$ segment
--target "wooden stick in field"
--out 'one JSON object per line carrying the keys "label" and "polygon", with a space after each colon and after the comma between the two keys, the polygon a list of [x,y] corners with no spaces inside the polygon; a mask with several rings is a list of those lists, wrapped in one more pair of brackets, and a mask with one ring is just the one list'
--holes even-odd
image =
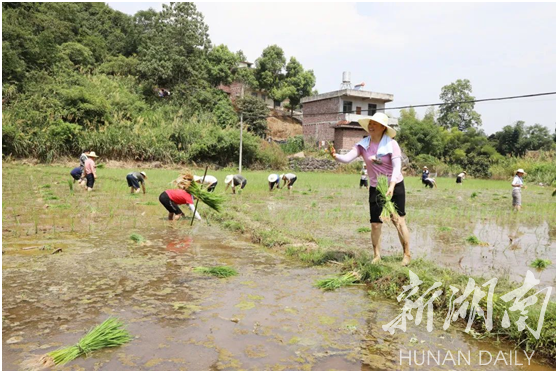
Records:
{"label": "wooden stick in field", "polygon": [[[197,208],[199,201],[199,197],[196,201],[195,210],[194,210],[190,225],[191,225],[192,227],[193,223],[197,209]],[[204,176],[203,176],[201,184],[203,185],[203,183],[204,183],[208,168],[208,164],[205,169]],[[194,182],[196,181],[191,181]]]}

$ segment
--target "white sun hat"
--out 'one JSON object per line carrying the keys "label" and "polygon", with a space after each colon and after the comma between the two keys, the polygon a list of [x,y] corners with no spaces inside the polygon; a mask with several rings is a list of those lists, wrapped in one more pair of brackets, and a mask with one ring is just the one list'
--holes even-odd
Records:
{"label": "white sun hat", "polygon": [[389,119],[387,115],[383,113],[375,113],[372,117],[362,118],[364,119],[359,119],[358,122],[367,133],[368,131],[368,126],[370,121],[373,121],[380,124],[385,127],[386,127],[386,132],[389,137],[394,138],[396,135],[396,131],[388,125]]}
{"label": "white sun hat", "polygon": [[515,174],[520,173],[526,174],[526,173],[521,167],[519,170],[518,168],[515,172]]}
{"label": "white sun hat", "polygon": [[224,184],[229,184],[233,179],[233,175],[227,175],[225,178],[224,182],[226,183]]}
{"label": "white sun hat", "polygon": [[279,178],[280,177],[276,174],[270,174],[268,177],[268,182],[272,183],[277,181]]}
{"label": "white sun hat", "polygon": [[94,151],[92,151],[86,156],[96,158],[98,157]]}
{"label": "white sun hat", "polygon": [[142,172],[139,173],[144,176],[146,179],[147,177],[146,173],[142,171]]}

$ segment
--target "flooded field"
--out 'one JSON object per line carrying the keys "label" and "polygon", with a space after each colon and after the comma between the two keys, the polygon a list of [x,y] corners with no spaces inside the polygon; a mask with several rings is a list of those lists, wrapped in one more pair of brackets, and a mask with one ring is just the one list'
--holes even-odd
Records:
{"label": "flooded field", "polygon": [[[250,243],[247,238],[225,231],[212,221],[196,222],[191,229],[188,221],[168,222],[156,198],[176,172],[162,171],[148,187],[147,195],[128,195],[125,183],[107,173],[107,181],[89,195],[77,190],[71,193],[64,170],[46,167],[40,172],[33,168],[4,167],[3,172],[2,341],[4,370],[24,370],[39,356],[65,345],[74,344],[90,328],[110,316],[117,316],[127,324],[135,339],[122,347],[95,352],[87,358],[80,358],[60,369],[82,370],[429,370],[439,368],[436,364],[421,364],[421,351],[441,352],[443,358],[449,350],[455,357],[461,352],[471,356],[470,363],[446,360],[441,368],[459,370],[555,370],[553,366],[534,358],[529,363],[522,351],[502,342],[476,340],[457,326],[444,331],[438,319],[431,334],[427,332],[425,324],[408,323],[406,332],[387,333],[381,327],[399,315],[401,306],[396,301],[370,296],[366,286],[357,286],[326,293],[314,287],[313,282],[336,272],[336,267],[306,267],[278,253]],[[524,260],[500,242],[519,229],[522,234],[511,239],[525,250],[542,250],[538,247],[530,249],[528,236],[547,237],[545,252],[555,251],[555,234],[536,225],[532,234],[524,224],[491,236],[483,232],[492,228],[474,224],[473,232],[503,253],[505,259]],[[225,280],[192,272],[195,266],[227,265],[235,268],[240,274]],[[280,207],[300,195],[266,196],[260,204],[276,203]],[[249,199],[247,191],[240,198],[230,201],[231,208],[259,203],[257,199]],[[424,239],[440,243],[445,239],[431,230]],[[129,238],[134,233],[142,235],[145,241],[138,244]],[[427,255],[435,255],[444,245],[437,243]],[[405,359],[409,352],[416,351],[418,362]],[[486,364],[491,353],[491,363],[480,366],[478,357],[481,352]],[[497,256],[486,261],[496,265],[503,257]],[[474,263],[462,259],[461,265],[465,270]],[[385,247],[386,253],[397,248],[389,242]],[[460,248],[463,254],[468,246],[464,243]],[[419,232],[414,230],[415,239],[420,239]],[[458,259],[460,251],[450,253]],[[499,352],[502,357],[494,364]]]}

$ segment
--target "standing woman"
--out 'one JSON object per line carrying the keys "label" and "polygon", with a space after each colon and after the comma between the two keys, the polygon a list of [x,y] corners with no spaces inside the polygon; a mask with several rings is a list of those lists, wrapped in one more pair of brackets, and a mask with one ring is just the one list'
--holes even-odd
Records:
{"label": "standing woman", "polygon": [[380,217],[383,207],[382,199],[378,195],[376,188],[380,174],[388,177],[389,187],[386,194],[395,203],[398,216],[391,215],[391,219],[397,229],[404,255],[401,264],[406,267],[411,261],[409,234],[405,219],[405,188],[401,171],[402,160],[400,147],[394,139],[396,131],[388,125],[388,116],[382,113],[376,113],[370,118],[360,119],[359,123],[370,135],[357,143],[350,152],[344,155],[338,155],[333,147],[330,148],[330,154],[337,162],[348,163],[360,156],[364,159],[368,172],[370,182],[369,197],[371,232],[371,237],[374,253],[373,265],[381,260],[380,251],[380,243],[382,224]]}
{"label": "standing woman", "polygon": [[88,192],[92,191],[97,177],[96,174],[96,166],[95,161],[98,157],[94,151],[91,151],[87,156],[89,157],[85,160],[84,169],[86,180],[85,188]]}
{"label": "standing woman", "polygon": [[521,189],[526,187],[523,181],[523,176],[526,174],[524,170],[520,168],[520,169],[516,170],[514,178],[512,182],[512,206],[515,211],[520,211],[522,202],[521,193]]}

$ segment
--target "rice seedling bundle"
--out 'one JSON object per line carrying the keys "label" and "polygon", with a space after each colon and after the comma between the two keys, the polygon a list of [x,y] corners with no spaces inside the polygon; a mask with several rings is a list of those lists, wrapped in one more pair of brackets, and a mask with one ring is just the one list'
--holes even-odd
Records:
{"label": "rice seedling bundle", "polygon": [[329,291],[334,290],[343,286],[348,286],[354,284],[360,280],[360,275],[357,271],[353,271],[340,276],[319,280],[315,282],[315,286],[324,290]]}
{"label": "rice seedling bundle", "polygon": [[238,272],[233,268],[226,266],[216,266],[214,267],[198,267],[194,268],[194,271],[199,273],[208,274],[221,278],[224,278],[234,276],[238,274]]}
{"label": "rice seedling bundle", "polygon": [[136,233],[132,233],[130,237],[131,240],[137,243],[141,243],[145,241],[145,238],[142,236]]}
{"label": "rice seedling bundle", "polygon": [[177,187],[186,191],[199,200],[208,206],[216,211],[221,211],[222,204],[224,203],[225,199],[223,196],[213,193],[209,192],[205,189],[201,188],[199,184],[193,181],[193,174],[189,172],[186,172],[178,178],[175,182],[177,185]]}
{"label": "rice seedling bundle", "polygon": [[391,199],[386,196],[386,194],[389,188],[388,180],[385,175],[380,175],[378,178],[378,182],[376,188],[378,192],[379,197],[383,203],[383,207],[382,212],[380,216],[383,220],[388,220],[392,216],[398,216],[395,203]]}
{"label": "rice seedling bundle", "polygon": [[108,347],[114,347],[122,345],[133,339],[127,330],[123,328],[123,323],[116,318],[110,317],[108,319],[88,332],[76,345],[65,347],[48,353],[42,358],[43,364],[63,365],[77,358],[82,355],[86,355],[93,351]]}
{"label": "rice seedling bundle", "polygon": [[552,264],[552,262],[551,261],[547,259],[543,259],[537,258],[537,259],[532,262],[531,262],[530,266],[538,271],[542,271],[546,269],[548,266]]}

